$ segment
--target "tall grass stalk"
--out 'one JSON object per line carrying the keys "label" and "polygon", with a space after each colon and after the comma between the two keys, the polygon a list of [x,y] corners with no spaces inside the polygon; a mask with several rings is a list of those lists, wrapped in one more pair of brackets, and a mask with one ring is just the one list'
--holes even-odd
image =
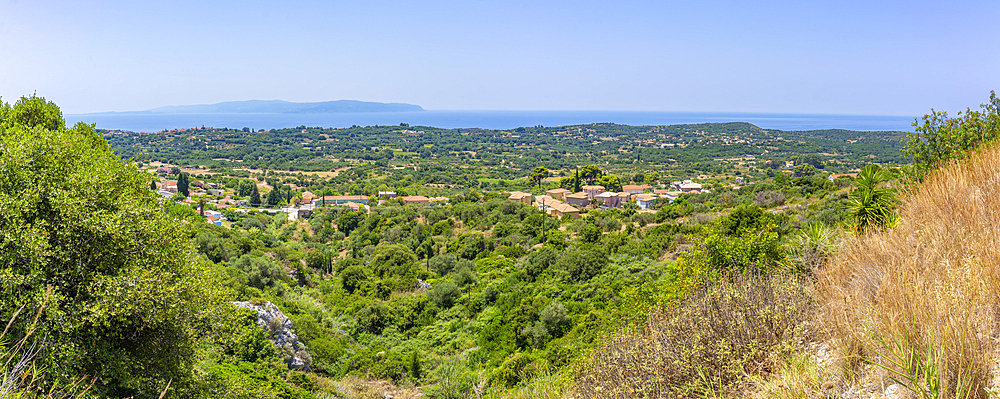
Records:
{"label": "tall grass stalk", "polygon": [[892,377],[926,398],[985,398],[997,340],[1000,336],[1000,147],[994,146],[973,154],[968,161],[951,165],[937,172],[902,201],[898,227],[848,239],[831,263],[817,271],[817,293],[828,330],[840,345],[855,373],[861,364],[870,363],[888,371]]}
{"label": "tall grass stalk", "polygon": [[787,356],[800,350],[803,342],[810,340],[811,331],[807,322],[812,316],[813,305],[806,280],[800,275],[769,275],[742,274],[718,278],[692,290],[682,302],[665,311],[652,313],[644,329],[621,330],[606,339],[594,352],[589,362],[579,370],[574,398],[595,398],[716,397],[725,396],[743,390],[750,376],[773,373]]}

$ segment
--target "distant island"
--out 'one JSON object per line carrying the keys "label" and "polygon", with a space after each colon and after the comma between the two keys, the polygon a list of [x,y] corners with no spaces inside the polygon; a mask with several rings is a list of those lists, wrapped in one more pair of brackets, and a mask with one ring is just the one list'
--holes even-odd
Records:
{"label": "distant island", "polygon": [[414,104],[369,102],[352,100],[343,100],[320,102],[291,102],[279,100],[250,100],[246,101],[234,101],[212,104],[165,106],[138,112],[143,113],[174,114],[224,114],[228,113],[289,114],[315,114],[338,113],[416,112],[425,111],[422,107]]}

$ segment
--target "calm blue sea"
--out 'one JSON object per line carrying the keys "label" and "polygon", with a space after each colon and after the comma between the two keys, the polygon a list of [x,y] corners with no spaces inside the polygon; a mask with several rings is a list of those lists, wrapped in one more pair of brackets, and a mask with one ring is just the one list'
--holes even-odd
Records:
{"label": "calm blue sea", "polygon": [[734,113],[586,111],[425,111],[398,113],[273,114],[181,114],[125,113],[77,114],[64,115],[69,124],[78,122],[93,123],[99,128],[147,132],[196,127],[271,129],[301,126],[338,127],[409,124],[413,126],[428,126],[444,128],[467,128],[508,129],[541,125],[556,126],[606,122],[629,125],[667,125],[712,122],[748,122],[762,128],[788,130],[842,129],[865,131],[912,131],[913,117],[899,116]]}

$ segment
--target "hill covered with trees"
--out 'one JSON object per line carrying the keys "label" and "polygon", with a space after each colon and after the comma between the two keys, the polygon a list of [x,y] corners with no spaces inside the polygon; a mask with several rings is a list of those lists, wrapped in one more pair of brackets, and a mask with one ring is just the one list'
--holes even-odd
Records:
{"label": "hill covered with trees", "polygon": [[[731,396],[794,397],[843,394],[875,383],[867,363],[886,370],[905,386],[949,398],[961,392],[984,398],[986,363],[963,348],[984,354],[994,330],[986,312],[967,325],[952,317],[956,309],[988,309],[995,297],[989,277],[997,263],[980,250],[989,246],[944,246],[931,263],[944,266],[904,295],[915,307],[896,307],[878,287],[908,285],[864,277],[896,278],[906,254],[883,254],[884,248],[918,248],[907,241],[934,234],[933,244],[972,234],[961,221],[990,219],[935,214],[959,192],[975,193],[947,215],[987,215],[991,153],[977,156],[968,172],[933,172],[998,136],[995,100],[971,122],[921,125],[905,144],[898,134],[854,132],[775,132],[740,123],[645,127],[601,125],[499,131],[413,127],[305,128],[263,132],[208,128],[150,134],[99,132],[84,124],[66,127],[57,106],[35,96],[0,106],[0,299],[2,316],[10,322],[0,351],[10,375],[37,375],[11,386],[22,393],[109,397],[367,397],[502,398]],[[702,181],[707,187],[642,209],[633,203],[617,208],[589,207],[580,218],[560,218],[507,197],[514,188],[537,194],[573,181],[579,169],[586,176],[660,186],[682,177]],[[303,218],[234,203],[255,193],[280,205],[303,201],[306,194],[356,193],[369,197],[367,209],[323,204]],[[164,199],[150,189],[175,172],[202,188]],[[447,201],[413,202],[377,195],[391,189],[401,194],[447,195]],[[864,304],[888,306],[902,318],[879,320]],[[896,167],[899,147],[914,155],[915,166]],[[931,329],[935,314],[951,317],[948,331]],[[959,137],[969,145],[942,149],[941,137]],[[956,300],[935,308],[926,300],[946,293]],[[953,331],[979,346],[950,345]],[[859,331],[858,320],[877,320],[876,328]],[[821,364],[812,357],[822,345],[828,360]],[[218,225],[200,211],[225,214]],[[857,178],[829,175],[858,168]],[[988,134],[969,135],[975,122]],[[302,346],[289,342],[291,331]]]}

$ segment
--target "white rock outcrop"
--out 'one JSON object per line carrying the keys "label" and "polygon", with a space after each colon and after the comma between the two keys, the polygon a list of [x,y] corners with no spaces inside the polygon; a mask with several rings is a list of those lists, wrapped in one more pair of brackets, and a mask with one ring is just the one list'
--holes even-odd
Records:
{"label": "white rock outcrop", "polygon": [[297,336],[294,332],[290,319],[285,315],[271,301],[261,305],[256,305],[250,302],[233,302],[234,306],[253,310],[257,312],[257,324],[267,331],[269,340],[281,350],[284,359],[289,368],[300,370],[309,371],[312,360],[303,343],[299,341]]}

